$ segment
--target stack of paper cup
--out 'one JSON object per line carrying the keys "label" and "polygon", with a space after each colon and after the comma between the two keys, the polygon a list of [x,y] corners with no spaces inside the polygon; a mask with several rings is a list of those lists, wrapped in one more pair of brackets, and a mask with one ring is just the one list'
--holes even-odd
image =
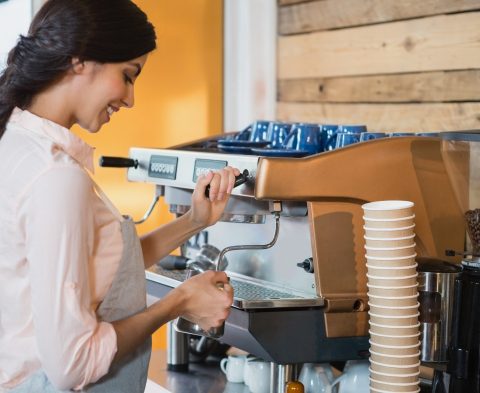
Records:
{"label": "stack of paper cup", "polygon": [[367,274],[369,303],[370,331],[370,391],[382,393],[393,392],[419,392],[419,360],[420,352],[418,312],[418,287],[415,257],[414,204],[408,201],[379,201],[363,205],[365,227],[365,244],[368,273]]}

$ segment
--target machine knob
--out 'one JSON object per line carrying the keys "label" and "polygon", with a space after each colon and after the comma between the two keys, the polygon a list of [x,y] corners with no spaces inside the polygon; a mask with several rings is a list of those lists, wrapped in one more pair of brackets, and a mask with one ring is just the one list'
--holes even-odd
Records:
{"label": "machine knob", "polygon": [[310,273],[314,273],[313,257],[312,259],[311,257],[306,259],[303,262],[297,263],[297,266],[303,268],[306,272]]}
{"label": "machine knob", "polygon": [[136,160],[129,158],[119,157],[105,156],[101,156],[99,159],[99,165],[102,167],[107,167],[126,168],[133,167],[136,169],[138,166],[138,160]]}

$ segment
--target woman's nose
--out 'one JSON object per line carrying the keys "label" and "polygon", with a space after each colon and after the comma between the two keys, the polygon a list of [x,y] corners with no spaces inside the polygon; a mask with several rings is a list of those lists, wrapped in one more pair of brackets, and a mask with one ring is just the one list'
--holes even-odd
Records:
{"label": "woman's nose", "polygon": [[128,108],[132,108],[134,105],[134,89],[133,85],[132,85],[127,88],[126,96],[125,94],[124,98],[120,101],[122,101],[123,105],[127,107]]}

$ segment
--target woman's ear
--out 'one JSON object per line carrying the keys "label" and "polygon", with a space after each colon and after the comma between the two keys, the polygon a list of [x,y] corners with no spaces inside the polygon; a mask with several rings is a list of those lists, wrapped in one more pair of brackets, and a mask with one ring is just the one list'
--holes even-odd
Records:
{"label": "woman's ear", "polygon": [[81,60],[81,59],[77,57],[73,57],[72,60],[72,69],[73,73],[77,74],[81,74],[84,71],[85,67],[85,62]]}

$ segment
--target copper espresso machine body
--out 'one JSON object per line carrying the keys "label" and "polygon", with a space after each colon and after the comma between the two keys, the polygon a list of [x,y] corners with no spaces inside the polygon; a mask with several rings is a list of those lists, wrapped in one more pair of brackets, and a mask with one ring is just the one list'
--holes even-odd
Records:
{"label": "copper espresso machine body", "polygon": [[[196,163],[221,162],[250,171],[250,181],[234,190],[226,210],[225,219],[208,229],[208,242],[220,249],[230,245],[268,242],[273,234],[273,218],[268,209],[273,201],[281,201],[283,209],[278,242],[271,250],[250,252],[244,251],[227,255],[229,261],[228,274],[235,279],[298,295],[293,301],[244,301],[237,299],[226,324],[222,342],[238,347],[272,362],[284,364],[354,359],[368,355],[368,333],[366,267],[363,234],[362,203],[376,200],[403,199],[415,202],[417,254],[442,257],[446,248],[460,247],[464,240],[461,235],[464,224],[449,183],[440,152],[440,142],[437,138],[401,137],[379,139],[300,159],[272,158],[220,153],[215,149],[203,148],[215,142],[214,138],[164,150],[132,148],[129,156],[139,162],[138,168],[129,168],[128,180],[157,183],[157,193],[162,194],[173,212],[180,214],[187,210],[196,176],[205,169]],[[161,297],[180,282],[163,276],[154,268],[147,272],[147,287],[150,295]],[[153,156],[176,158],[176,179],[152,177]],[[314,274],[304,272],[296,263],[313,256]]]}

